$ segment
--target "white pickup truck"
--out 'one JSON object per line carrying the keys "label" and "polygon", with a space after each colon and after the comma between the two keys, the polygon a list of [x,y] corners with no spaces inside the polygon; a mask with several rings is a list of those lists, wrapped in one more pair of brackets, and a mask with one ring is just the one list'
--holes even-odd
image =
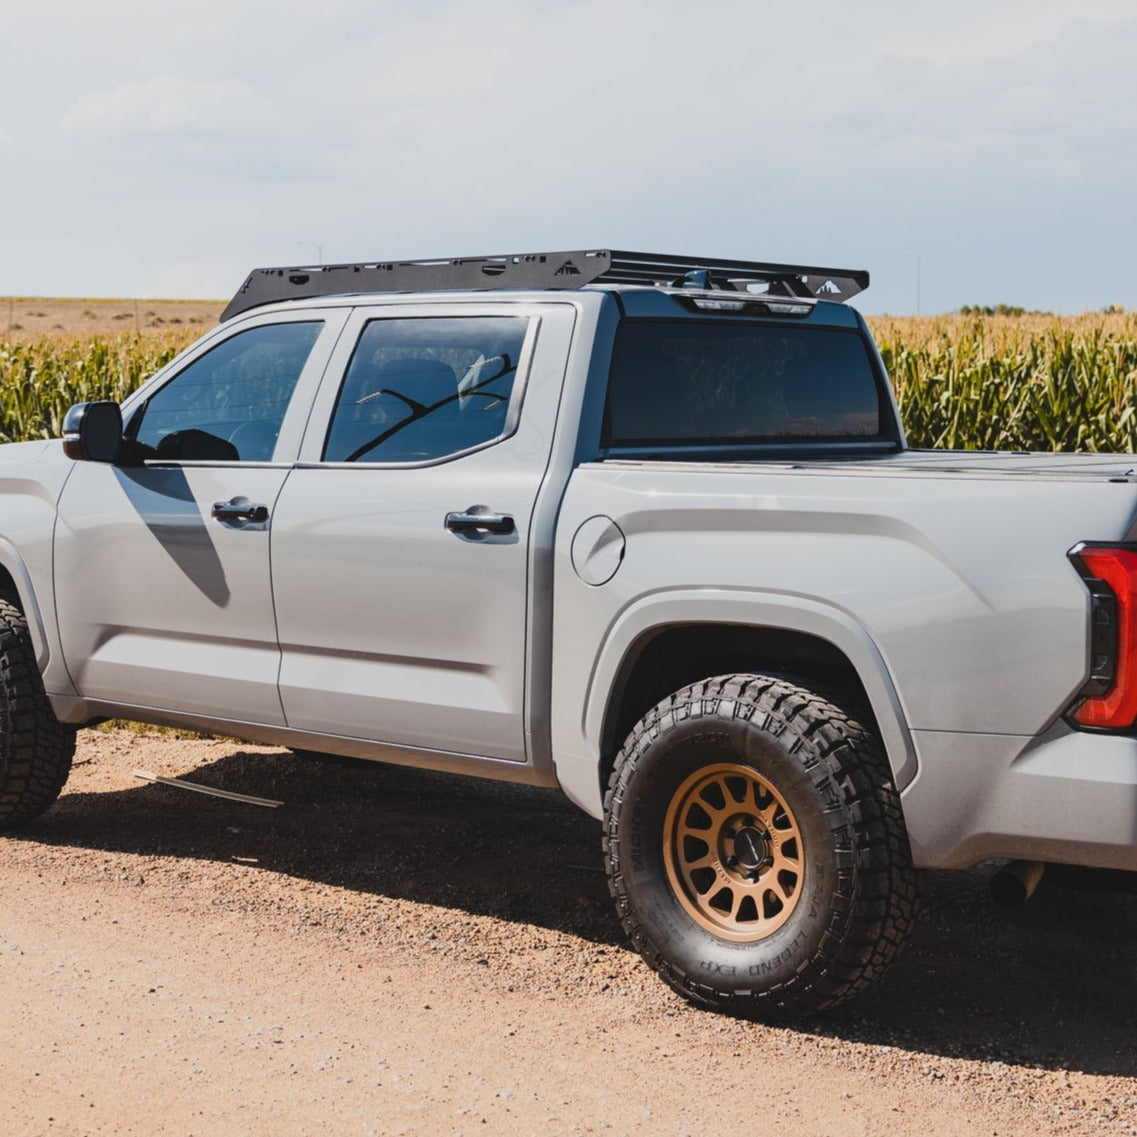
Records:
{"label": "white pickup truck", "polygon": [[868,284],[865,272],[594,251],[254,271],[215,328],[122,403],[85,403],[69,413],[63,440],[0,447],[0,822],[23,823],[50,807],[67,778],[76,727],[110,716],[198,728],[298,748],[557,787],[602,823],[611,890],[630,939],[669,984],[699,1003],[767,1019],[810,1013],[849,996],[882,973],[914,919],[917,869],[1016,861],[1026,891],[1046,861],[1137,871],[1137,458],[909,451],[883,367],[861,315],[841,302]]}

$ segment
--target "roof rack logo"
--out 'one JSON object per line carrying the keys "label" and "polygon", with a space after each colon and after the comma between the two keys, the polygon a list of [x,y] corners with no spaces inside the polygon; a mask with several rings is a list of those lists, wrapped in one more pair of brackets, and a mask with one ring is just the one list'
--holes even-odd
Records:
{"label": "roof rack logo", "polygon": [[841,288],[831,280],[827,280],[817,289],[818,293],[837,294],[841,294]]}
{"label": "roof rack logo", "polygon": [[580,271],[571,260],[566,260],[556,271],[555,276],[577,276],[581,275]]}

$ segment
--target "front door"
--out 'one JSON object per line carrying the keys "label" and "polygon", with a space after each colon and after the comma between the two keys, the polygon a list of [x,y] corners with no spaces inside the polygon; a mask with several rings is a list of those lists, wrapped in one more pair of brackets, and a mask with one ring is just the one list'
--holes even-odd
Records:
{"label": "front door", "polygon": [[[240,331],[208,341],[187,365],[127,409],[127,434],[134,439],[137,460],[128,465],[77,462],[61,496],[55,543],[56,595],[64,657],[79,695],[103,702],[266,724],[284,723],[276,685],[279,662],[269,569],[269,547],[276,501],[292,466],[280,457],[293,458],[310,400],[337,329],[323,318],[243,321]],[[343,315],[336,313],[330,322],[342,326]]]}

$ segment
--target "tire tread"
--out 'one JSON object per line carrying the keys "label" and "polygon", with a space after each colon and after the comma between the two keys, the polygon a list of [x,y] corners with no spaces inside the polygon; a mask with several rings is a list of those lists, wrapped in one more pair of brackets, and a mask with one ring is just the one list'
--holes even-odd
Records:
{"label": "tire tread", "polygon": [[[897,957],[917,916],[917,874],[912,862],[898,795],[883,747],[876,736],[836,703],[786,676],[731,674],[699,681],[663,699],[641,719],[618,754],[604,799],[605,821],[603,842],[609,885],[622,925],[634,946],[671,987],[697,1002],[735,1014],[776,1019],[798,1017],[841,1003],[877,981]],[[836,922],[827,927],[819,948],[790,981],[747,993],[715,989],[680,967],[650,943],[628,894],[622,872],[617,822],[628,782],[645,750],[674,726],[694,716],[726,715],[742,718],[780,740],[798,758],[816,786],[834,789],[839,803],[827,811],[833,833],[851,846],[834,886]]]}
{"label": "tire tread", "polygon": [[58,722],[47,699],[24,614],[12,600],[0,597],[0,825],[8,827],[29,821],[40,815],[54,803],[68,778],[75,746],[75,731]]}

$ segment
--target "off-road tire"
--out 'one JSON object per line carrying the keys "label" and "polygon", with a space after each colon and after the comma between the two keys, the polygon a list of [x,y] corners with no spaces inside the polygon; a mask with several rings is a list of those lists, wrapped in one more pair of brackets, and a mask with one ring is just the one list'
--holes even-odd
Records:
{"label": "off-road tire", "polygon": [[37,817],[50,807],[58,796],[69,775],[75,744],[75,731],[57,721],[45,694],[25,616],[11,600],[0,597],[0,827],[12,827]]}
{"label": "off-road tire", "polygon": [[[785,677],[739,674],[698,681],[660,702],[635,726],[617,758],[605,800],[604,848],[609,884],[623,927],[640,953],[670,986],[693,1002],[741,1016],[776,1021],[800,1017],[840,1003],[877,980],[899,953],[916,914],[916,878],[897,793],[879,739],[833,702]],[[770,890],[759,889],[760,873],[777,873]],[[737,803],[747,834],[728,815]]]}

